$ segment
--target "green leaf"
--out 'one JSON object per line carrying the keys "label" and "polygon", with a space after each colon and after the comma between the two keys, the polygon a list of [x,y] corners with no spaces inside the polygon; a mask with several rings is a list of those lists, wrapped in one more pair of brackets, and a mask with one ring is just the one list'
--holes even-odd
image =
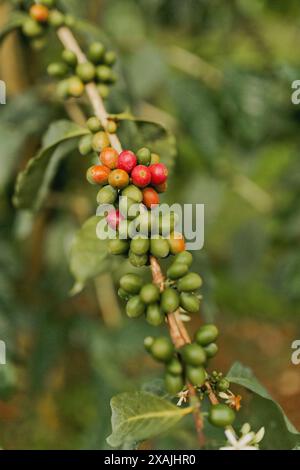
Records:
{"label": "green leaf", "polygon": [[166,164],[170,171],[174,165],[177,152],[176,140],[174,135],[160,123],[153,122],[148,120],[135,118],[129,114],[125,113],[123,114],[115,115],[120,122],[120,137],[124,148],[130,148],[136,151],[142,147],[148,147],[154,153],[158,153],[161,157],[162,162]]}
{"label": "green leaf", "polygon": [[79,126],[69,121],[61,120],[52,124],[44,137],[42,148],[34,158],[30,159],[26,167],[18,176],[15,189],[14,202],[17,208],[25,209],[38,210],[46,197],[48,190],[55,175],[61,159],[68,155],[70,152],[76,148],[78,138],[88,133],[87,129]]}
{"label": "green leaf", "polygon": [[70,258],[70,269],[76,281],[76,282],[71,292],[72,295],[79,293],[83,288],[87,281],[97,276],[102,273],[110,270],[112,266],[112,261],[107,250],[107,241],[98,239],[96,233],[96,229],[100,219],[96,216],[89,218],[78,232],[71,247]]}
{"label": "green leaf", "polygon": [[111,401],[112,415],[112,433],[107,439],[108,444],[114,447],[126,446],[131,443],[140,441],[151,438],[167,430],[175,424],[186,415],[192,412],[192,408],[181,408],[176,406],[164,399],[146,392],[134,392],[130,393],[123,393],[113,397]]}
{"label": "green leaf", "polygon": [[2,42],[7,35],[14,30],[21,27],[24,21],[24,20],[29,17],[25,14],[20,12],[13,12],[10,16],[9,20],[8,21],[0,31],[0,42]]}
{"label": "green leaf", "polygon": [[256,378],[251,370],[240,363],[236,362],[232,366],[227,375],[228,380],[232,383],[242,386],[254,393],[255,395],[247,411],[248,415],[246,419],[253,424],[253,430],[260,426],[265,426],[266,430],[266,435],[262,443],[265,448],[272,449],[290,449],[297,445],[300,445],[300,433],[288,419],[280,405],[272,398],[264,387]]}

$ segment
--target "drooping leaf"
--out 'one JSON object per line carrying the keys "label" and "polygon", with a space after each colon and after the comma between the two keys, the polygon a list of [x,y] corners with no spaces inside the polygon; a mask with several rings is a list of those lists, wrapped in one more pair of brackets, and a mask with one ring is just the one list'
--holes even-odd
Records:
{"label": "drooping leaf", "polygon": [[255,394],[251,402],[249,408],[247,405],[247,414],[246,418],[252,425],[254,430],[260,426],[264,426],[266,430],[265,438],[262,443],[262,448],[271,449],[291,449],[295,446],[300,444],[300,434],[287,417],[281,407],[270,395],[260,382],[256,378],[251,370],[240,363],[236,362],[232,366],[227,375],[228,380],[232,383],[242,386],[249,390]]}
{"label": "drooping leaf", "polygon": [[187,414],[191,413],[191,408],[181,408],[176,406],[164,399],[146,392],[134,392],[130,393],[123,393],[113,397],[111,401],[112,415],[112,433],[107,439],[108,444],[114,447],[118,447],[145,440],[164,432],[174,425]]}
{"label": "drooping leaf", "polygon": [[23,13],[14,11],[16,12],[12,12],[8,21],[2,28],[0,31],[0,44],[6,36],[11,32],[16,29],[21,27],[24,21],[27,17],[27,15]]}
{"label": "drooping leaf", "polygon": [[67,120],[62,120],[56,122],[51,125],[43,140],[43,146],[36,156],[30,159],[26,167],[18,176],[15,189],[14,202],[17,208],[25,209],[38,210],[44,200],[50,185],[56,173],[60,160],[76,148],[77,141],[79,137],[84,135],[89,131]]}
{"label": "drooping leaf", "polygon": [[107,248],[107,244],[105,240],[101,240],[97,238],[96,229],[99,222],[99,217],[96,216],[89,218],[78,232],[73,242],[70,254],[70,269],[76,281],[71,293],[75,294],[81,291],[88,280],[93,278],[106,271],[110,270],[112,266],[112,261],[109,256]]}

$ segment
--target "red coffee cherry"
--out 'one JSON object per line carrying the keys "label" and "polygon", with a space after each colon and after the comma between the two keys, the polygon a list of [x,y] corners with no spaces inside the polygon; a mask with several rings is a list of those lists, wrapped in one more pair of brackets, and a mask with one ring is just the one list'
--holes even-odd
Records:
{"label": "red coffee cherry", "polygon": [[111,171],[110,169],[103,165],[95,165],[91,167],[90,167],[87,172],[87,180],[92,184],[107,184],[109,176],[109,175]]}
{"label": "red coffee cherry", "polygon": [[108,224],[112,229],[116,230],[119,226],[121,221],[125,219],[124,218],[120,212],[119,210],[113,210],[111,211],[110,211],[106,218],[106,220]]}
{"label": "red coffee cherry", "polygon": [[153,185],[160,185],[166,182],[168,175],[168,171],[167,167],[163,164],[162,163],[158,163],[156,164],[150,165],[149,169],[151,173],[151,180]]}
{"label": "red coffee cherry", "polygon": [[137,165],[133,170],[131,175],[133,183],[134,184],[139,187],[143,188],[149,185],[151,181],[151,173],[149,168],[143,165]]}
{"label": "red coffee cherry", "polygon": [[114,170],[110,173],[108,181],[111,186],[118,189],[122,189],[126,187],[129,183],[129,176],[127,172],[121,169],[118,169]]}
{"label": "red coffee cherry", "polygon": [[128,150],[125,150],[120,153],[118,160],[117,168],[121,169],[125,171],[130,174],[134,168],[137,164],[137,159],[136,155],[132,152]]}
{"label": "red coffee cherry", "polygon": [[168,185],[168,183],[166,182],[163,183],[158,185],[154,185],[154,189],[159,193],[163,193],[167,191]]}
{"label": "red coffee cherry", "polygon": [[156,206],[159,204],[160,200],[158,193],[152,188],[147,188],[143,190],[143,202],[145,206],[149,209],[152,207],[150,206]]}
{"label": "red coffee cherry", "polygon": [[118,158],[118,154],[116,150],[111,147],[106,147],[100,154],[100,159],[101,163],[111,169],[115,169],[117,168]]}
{"label": "red coffee cherry", "polygon": [[43,23],[47,22],[47,21],[49,17],[49,11],[47,7],[43,5],[38,4],[34,4],[30,9],[30,15],[35,21]]}

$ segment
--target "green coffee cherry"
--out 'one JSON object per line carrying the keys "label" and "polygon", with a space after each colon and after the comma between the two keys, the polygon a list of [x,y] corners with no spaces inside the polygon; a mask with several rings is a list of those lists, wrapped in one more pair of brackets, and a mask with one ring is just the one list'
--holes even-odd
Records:
{"label": "green coffee cherry", "polygon": [[111,254],[116,255],[126,254],[128,252],[129,248],[129,242],[126,240],[115,239],[111,239],[108,243],[108,249]]}
{"label": "green coffee cherry", "polygon": [[111,134],[115,134],[117,131],[118,127],[116,121],[109,119],[106,128],[107,132]]}
{"label": "green coffee cherry", "polygon": [[81,155],[85,156],[89,155],[92,151],[92,139],[91,135],[87,135],[83,137],[82,137],[79,142],[79,151]]}
{"label": "green coffee cherry", "polygon": [[160,214],[158,224],[159,229],[159,233],[166,236],[167,237],[174,231],[176,219],[175,221],[175,215],[172,211],[172,213],[164,215]]}
{"label": "green coffee cherry", "polygon": [[183,309],[190,313],[195,313],[199,312],[200,306],[200,301],[196,295],[188,293],[182,292],[180,295],[180,304]]}
{"label": "green coffee cherry", "polygon": [[181,292],[189,292],[194,291],[201,287],[202,284],[202,280],[200,276],[196,273],[188,273],[178,281],[177,286],[178,290]]}
{"label": "green coffee cherry", "polygon": [[73,97],[76,98],[78,98],[82,96],[84,92],[84,86],[83,82],[77,77],[75,76],[68,78],[68,94]]}
{"label": "green coffee cherry", "polygon": [[135,267],[142,267],[146,265],[148,261],[148,256],[146,255],[137,255],[132,252],[133,251],[129,251],[129,260],[131,264]]}
{"label": "green coffee cherry", "polygon": [[29,18],[25,20],[22,26],[22,31],[24,35],[30,38],[34,38],[42,35],[44,31],[44,30],[41,24],[30,18]]}
{"label": "green coffee cherry", "polygon": [[143,194],[141,190],[134,185],[129,185],[122,191],[122,195],[123,197],[127,197],[133,200],[138,203],[141,203],[143,199]]}
{"label": "green coffee cherry", "polygon": [[142,288],[140,292],[140,297],[145,304],[152,304],[158,302],[160,298],[160,293],[159,289],[155,284],[151,283],[147,284],[145,284]]}
{"label": "green coffee cherry", "polygon": [[112,66],[116,61],[117,57],[115,52],[113,51],[106,51],[104,55],[104,63],[109,66]]}
{"label": "green coffee cherry", "polygon": [[140,291],[143,285],[143,282],[140,276],[133,274],[130,273],[125,275],[120,279],[120,285],[123,290],[130,294],[134,295],[139,294]]}
{"label": "green coffee cherry", "polygon": [[132,240],[131,243],[130,248],[133,253],[139,255],[144,255],[148,253],[150,247],[150,243],[149,239],[139,237]]}
{"label": "green coffee cherry", "polygon": [[118,296],[123,300],[128,301],[130,299],[130,295],[125,290],[121,288],[119,288],[118,291]]}
{"label": "green coffee cherry", "polygon": [[168,362],[172,359],[174,352],[174,347],[170,339],[166,337],[161,337],[154,339],[154,341],[151,348],[151,353],[153,357],[157,360],[161,362]]}
{"label": "green coffee cherry", "polygon": [[182,251],[184,252],[178,253],[175,257],[174,262],[180,262],[188,265],[189,269],[191,267],[193,260],[193,258],[190,252],[186,251]]}
{"label": "green coffee cherry", "polygon": [[179,306],[180,301],[178,292],[172,288],[169,287],[164,290],[161,296],[161,307],[163,312],[167,314],[167,313],[171,313],[177,310]]}
{"label": "green coffee cherry", "polygon": [[108,86],[104,84],[97,84],[97,89],[100,96],[104,99],[105,99],[109,96],[110,92],[110,90]]}
{"label": "green coffee cherry", "polygon": [[75,25],[76,21],[75,17],[69,14],[66,14],[65,17],[64,21],[65,25],[69,27],[70,28],[71,28]]}
{"label": "green coffee cherry", "polygon": [[69,95],[69,80],[67,79],[60,81],[57,86],[56,92],[59,98],[66,99]]}
{"label": "green coffee cherry", "polygon": [[142,301],[139,296],[133,296],[128,302],[126,306],[126,313],[128,317],[132,318],[136,318],[144,314],[145,310],[145,305]]}
{"label": "green coffee cherry", "polygon": [[207,356],[207,358],[212,358],[216,355],[218,351],[218,347],[216,343],[211,343],[208,345],[203,347],[204,350]]}
{"label": "green coffee cherry", "polygon": [[51,63],[47,68],[47,72],[50,76],[58,78],[62,78],[65,77],[68,71],[68,69],[65,63],[61,62],[57,62],[55,63]]}
{"label": "green coffee cherry", "polygon": [[217,390],[221,392],[225,392],[229,389],[230,385],[229,381],[227,379],[223,378],[218,382],[216,386]]}
{"label": "green coffee cherry", "polygon": [[212,405],[212,406],[209,413],[209,418],[208,418],[211,424],[217,427],[225,427],[230,425],[234,422],[235,418],[235,412],[225,404],[215,404],[217,405]]}
{"label": "green coffee cherry", "polygon": [[144,339],[144,345],[145,349],[149,352],[151,352],[151,349],[154,342],[154,338],[149,336]]}
{"label": "green coffee cherry", "polygon": [[98,64],[102,62],[104,56],[105,50],[105,49],[104,45],[100,42],[95,42],[91,44],[88,51],[88,56],[89,60],[95,64]]}
{"label": "green coffee cherry", "polygon": [[181,376],[175,376],[170,374],[166,374],[165,379],[165,387],[167,391],[170,395],[175,395],[179,393],[184,387],[184,384]]}
{"label": "green coffee cherry", "polygon": [[93,116],[87,120],[86,124],[88,128],[92,133],[96,133],[100,131],[102,128],[101,122],[100,121],[97,117]]}
{"label": "green coffee cherry", "polygon": [[76,55],[73,51],[69,49],[65,49],[62,53],[62,58],[65,63],[71,67],[76,67],[78,62],[77,56]]}
{"label": "green coffee cherry", "polygon": [[158,304],[154,304],[148,305],[146,313],[146,319],[149,324],[153,326],[158,326],[162,324],[165,318]]}
{"label": "green coffee cherry", "polygon": [[108,83],[111,82],[113,75],[111,68],[106,65],[98,65],[96,69],[96,75],[99,81]]}
{"label": "green coffee cherry", "polygon": [[138,162],[139,164],[147,166],[150,165],[151,159],[151,151],[147,148],[142,148],[137,152],[137,156]]}
{"label": "green coffee cherry", "polygon": [[40,51],[45,48],[45,47],[47,43],[47,39],[46,41],[45,37],[41,36],[41,37],[32,38],[30,43],[32,48],[37,51]]}
{"label": "green coffee cherry", "polygon": [[76,68],[76,73],[81,80],[85,83],[87,83],[93,81],[96,75],[96,70],[94,65],[90,62],[84,62],[86,63],[79,64]]}
{"label": "green coffee cherry", "polygon": [[167,276],[169,279],[176,280],[182,277],[187,274],[189,270],[188,265],[184,264],[180,262],[176,262],[172,264],[167,271]]}
{"label": "green coffee cherry", "polygon": [[158,258],[164,258],[168,256],[170,250],[169,246],[168,241],[162,238],[153,238],[155,239],[151,239],[150,246],[150,250],[152,255]]}
{"label": "green coffee cherry", "polygon": [[50,25],[54,27],[54,28],[58,28],[62,27],[65,23],[65,16],[58,10],[51,10],[49,16],[49,21]]}
{"label": "green coffee cherry", "polygon": [[[130,220],[135,218],[138,213],[138,207],[134,208],[131,209],[131,207],[137,204],[134,200],[128,197],[121,197],[123,198],[119,200],[119,209],[123,216],[127,217]],[[138,254],[145,254],[143,253],[135,253]],[[129,213],[131,214],[129,217]]]}
{"label": "green coffee cherry", "polygon": [[95,152],[99,153],[105,148],[109,146],[109,140],[107,134],[103,131],[101,131],[94,134],[92,142],[92,146]]}
{"label": "green coffee cherry", "polygon": [[177,358],[173,358],[167,365],[167,372],[170,374],[177,376],[177,375],[181,375],[183,371],[183,368],[181,363]]}
{"label": "green coffee cherry", "polygon": [[97,203],[100,204],[112,204],[116,201],[117,197],[118,194],[116,189],[109,185],[107,185],[100,189],[100,190],[97,195]]}
{"label": "green coffee cherry", "polygon": [[202,346],[206,346],[214,342],[217,338],[219,334],[219,332],[217,328],[214,324],[207,324],[200,327],[200,329],[196,332],[195,336],[195,340],[198,344]]}
{"label": "green coffee cherry", "polygon": [[206,354],[202,347],[195,343],[191,343],[184,346],[181,350],[182,357],[185,363],[192,366],[202,366],[206,361]]}
{"label": "green coffee cherry", "polygon": [[203,386],[207,377],[205,369],[201,366],[197,367],[189,365],[186,369],[186,375],[189,382],[193,385],[199,387]]}

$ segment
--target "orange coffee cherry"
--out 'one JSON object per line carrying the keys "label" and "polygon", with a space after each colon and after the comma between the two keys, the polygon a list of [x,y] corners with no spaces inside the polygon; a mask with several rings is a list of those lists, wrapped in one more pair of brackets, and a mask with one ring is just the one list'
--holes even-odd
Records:
{"label": "orange coffee cherry", "polygon": [[30,9],[30,15],[34,20],[38,22],[43,23],[47,22],[49,17],[49,11],[47,7],[43,5],[38,4],[34,4]]}
{"label": "orange coffee cherry", "polygon": [[185,251],[185,240],[182,234],[175,232],[174,232],[170,234],[170,239],[169,237],[168,241],[170,248],[170,252],[175,255],[181,252]]}
{"label": "orange coffee cherry", "polygon": [[118,159],[118,154],[116,150],[111,147],[106,147],[100,154],[100,159],[101,163],[111,169],[115,169],[117,167]]}
{"label": "orange coffee cherry", "polygon": [[87,180],[92,184],[99,184],[103,185],[108,183],[109,174],[112,173],[110,169],[103,165],[95,165],[91,167],[90,167],[87,172]]}
{"label": "orange coffee cherry", "polygon": [[143,202],[145,206],[149,209],[152,207],[150,206],[156,206],[159,204],[160,200],[158,193],[152,188],[147,188],[143,190]]}
{"label": "orange coffee cherry", "polygon": [[118,189],[122,189],[126,187],[129,183],[129,177],[128,173],[121,169],[118,169],[114,170],[110,173],[108,181],[111,186]]}

